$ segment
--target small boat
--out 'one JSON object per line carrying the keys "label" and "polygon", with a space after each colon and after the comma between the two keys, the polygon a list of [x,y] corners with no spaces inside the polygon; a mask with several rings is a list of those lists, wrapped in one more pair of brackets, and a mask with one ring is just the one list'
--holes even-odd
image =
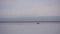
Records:
{"label": "small boat", "polygon": [[37,24],[40,24],[38,21]]}

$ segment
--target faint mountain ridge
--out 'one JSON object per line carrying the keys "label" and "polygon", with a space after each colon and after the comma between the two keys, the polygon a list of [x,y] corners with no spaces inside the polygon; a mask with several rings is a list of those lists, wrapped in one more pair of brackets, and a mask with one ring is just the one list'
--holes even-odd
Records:
{"label": "faint mountain ridge", "polygon": [[60,21],[60,16],[37,16],[39,17],[31,16],[24,16],[26,17],[22,17],[12,18],[0,18],[0,21]]}

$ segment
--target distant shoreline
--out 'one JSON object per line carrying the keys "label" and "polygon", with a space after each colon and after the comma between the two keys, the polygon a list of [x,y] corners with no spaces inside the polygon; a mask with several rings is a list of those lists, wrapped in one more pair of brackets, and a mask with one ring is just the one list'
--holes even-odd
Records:
{"label": "distant shoreline", "polygon": [[60,24],[60,21],[0,21],[0,23],[29,23],[40,22],[59,22]]}

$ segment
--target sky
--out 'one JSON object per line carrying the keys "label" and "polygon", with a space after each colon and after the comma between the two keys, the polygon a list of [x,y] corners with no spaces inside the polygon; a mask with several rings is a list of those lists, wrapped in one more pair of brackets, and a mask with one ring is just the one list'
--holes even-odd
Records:
{"label": "sky", "polygon": [[58,0],[0,0],[0,18],[12,18],[24,16],[60,16],[60,8],[59,10],[60,6],[60,1]]}

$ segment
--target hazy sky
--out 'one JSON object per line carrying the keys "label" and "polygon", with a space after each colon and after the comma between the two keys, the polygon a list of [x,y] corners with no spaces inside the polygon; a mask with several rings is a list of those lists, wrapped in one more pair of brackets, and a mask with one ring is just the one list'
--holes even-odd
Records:
{"label": "hazy sky", "polygon": [[4,0],[2,1],[0,0],[0,18],[3,17],[4,18],[5,17],[9,18],[10,17],[14,17],[27,16],[60,16],[60,13],[59,15],[60,11],[59,9],[60,7],[60,2],[59,4],[60,1],[58,0]]}

